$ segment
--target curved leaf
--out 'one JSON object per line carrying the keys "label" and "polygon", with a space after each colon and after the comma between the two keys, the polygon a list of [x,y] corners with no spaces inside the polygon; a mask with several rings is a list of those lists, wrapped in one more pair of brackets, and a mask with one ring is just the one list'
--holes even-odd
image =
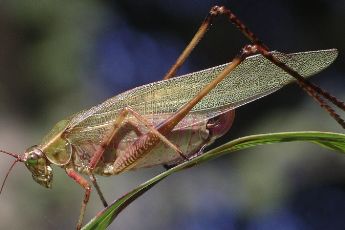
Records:
{"label": "curved leaf", "polygon": [[225,154],[259,145],[284,142],[301,141],[309,142],[317,144],[325,148],[345,153],[345,134],[325,132],[309,131],[307,132],[292,132],[276,133],[253,135],[236,139],[209,151],[187,162],[185,162],[158,175],[147,181],[114,202],[98,214],[87,224],[83,228],[83,230],[100,229],[106,229],[114,220],[119,213],[133,201],[151,188],[160,181],[172,174],[179,171],[196,165],[215,158]]}

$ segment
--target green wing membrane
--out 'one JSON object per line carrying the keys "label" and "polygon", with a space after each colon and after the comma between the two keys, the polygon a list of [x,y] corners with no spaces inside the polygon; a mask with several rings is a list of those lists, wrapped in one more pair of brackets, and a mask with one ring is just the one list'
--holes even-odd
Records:
{"label": "green wing membrane", "polygon": [[[116,119],[118,114],[124,107],[129,106],[137,112],[144,116],[154,125],[158,124],[174,113],[182,106],[190,101],[198,92],[221,72],[227,64],[218,66],[167,80],[158,81],[129,90],[111,98],[100,104],[88,110],[83,111],[75,115],[71,120],[68,130],[68,138],[73,142],[93,141],[96,143],[101,140],[113,124]],[[187,127],[191,125],[211,118],[274,92],[295,79],[281,69],[273,64],[261,55],[255,55],[248,58],[243,62],[207,95],[204,99],[200,101],[184,119],[178,124],[177,128]],[[336,49],[323,50],[286,54],[276,52],[272,52],[273,55],[301,74],[304,77],[309,77],[319,72],[331,64],[335,59],[338,53]]]}

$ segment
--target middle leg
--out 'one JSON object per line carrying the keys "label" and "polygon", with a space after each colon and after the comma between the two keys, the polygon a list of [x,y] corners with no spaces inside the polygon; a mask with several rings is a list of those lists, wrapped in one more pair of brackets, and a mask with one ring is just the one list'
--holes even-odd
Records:
{"label": "middle leg", "polygon": [[[149,133],[153,134],[161,141],[166,145],[172,149],[178,154],[179,154],[182,159],[188,160],[188,159],[177,146],[170,141],[162,134],[151,124],[142,116],[129,107],[125,107],[119,114],[117,118],[114,122],[112,130],[110,132],[102,142],[99,149],[95,152],[90,161],[89,166],[89,170],[91,174],[93,171],[106,149],[115,138],[120,128],[124,125],[123,123],[125,119],[129,114],[135,117],[137,120],[143,124],[149,129]],[[138,127],[133,123],[132,124],[133,128],[134,126],[135,132],[140,132]]]}
{"label": "middle leg", "polygon": [[[174,128],[192,109],[197,103],[201,100],[214,88],[236,68],[247,57],[256,53],[257,51],[256,46],[246,45],[241,51],[240,55],[236,56],[210,83],[206,85],[187,103],[179,109],[173,114],[165,120],[155,127],[160,134],[165,135],[169,134]],[[154,148],[159,142],[160,138],[152,132],[149,132],[139,138],[132,144],[126,149],[125,153],[118,157],[115,161],[113,165],[114,170],[114,174],[118,174],[135,166],[135,162],[144,156]]]}
{"label": "middle leg", "polygon": [[94,174],[90,172],[89,173],[89,177],[91,181],[96,189],[97,193],[99,196],[101,200],[104,207],[107,207],[108,205],[108,203],[107,203],[103,194],[99,186],[96,178]]}

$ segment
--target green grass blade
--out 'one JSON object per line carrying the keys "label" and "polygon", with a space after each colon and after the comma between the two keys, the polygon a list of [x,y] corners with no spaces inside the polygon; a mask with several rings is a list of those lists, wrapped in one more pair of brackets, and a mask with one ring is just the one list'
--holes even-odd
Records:
{"label": "green grass blade", "polygon": [[143,194],[164,178],[174,173],[220,156],[225,154],[259,145],[286,142],[301,141],[314,143],[328,149],[345,153],[345,134],[325,132],[309,131],[307,132],[293,132],[275,133],[255,135],[248,136],[236,139],[209,151],[200,156],[179,165],[158,175],[144,183],[122,197],[115,201],[113,203],[98,214],[87,224],[83,228],[83,230],[99,230],[106,229],[114,220],[119,213],[132,202]]}

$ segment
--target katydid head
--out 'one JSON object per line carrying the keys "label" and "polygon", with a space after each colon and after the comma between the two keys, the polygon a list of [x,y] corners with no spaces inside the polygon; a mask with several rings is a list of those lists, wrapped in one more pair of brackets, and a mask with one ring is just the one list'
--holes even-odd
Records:
{"label": "katydid head", "polygon": [[24,154],[23,161],[24,162],[26,166],[32,174],[33,179],[39,184],[47,188],[51,188],[52,187],[52,183],[53,175],[52,168],[50,165],[50,163],[46,158],[42,151],[36,146],[32,146],[26,150]]}
{"label": "katydid head", "polygon": [[8,171],[1,186],[0,193],[0,195],[2,191],[9,174],[17,162],[23,162],[30,171],[31,171],[33,179],[38,183],[43,186],[47,188],[51,188],[52,184],[53,175],[52,173],[52,169],[50,165],[50,163],[46,158],[42,151],[36,146],[32,146],[25,151],[24,155],[20,155],[15,153],[8,152],[3,150],[0,150],[0,152],[4,153],[13,157],[16,159]]}
{"label": "katydid head", "polygon": [[8,176],[14,165],[18,162],[23,162],[32,174],[33,179],[39,184],[47,188],[52,188],[53,173],[52,169],[51,164],[53,164],[61,166],[66,164],[70,161],[72,154],[72,148],[68,141],[61,138],[61,134],[64,130],[67,124],[68,124],[68,120],[62,120],[56,124],[49,134],[45,137],[40,145],[36,146],[36,145],[29,148],[25,151],[24,155],[19,155],[14,153],[10,153],[2,150],[0,152],[10,155],[16,159],[12,165],[6,176],[1,188],[0,193]]}

